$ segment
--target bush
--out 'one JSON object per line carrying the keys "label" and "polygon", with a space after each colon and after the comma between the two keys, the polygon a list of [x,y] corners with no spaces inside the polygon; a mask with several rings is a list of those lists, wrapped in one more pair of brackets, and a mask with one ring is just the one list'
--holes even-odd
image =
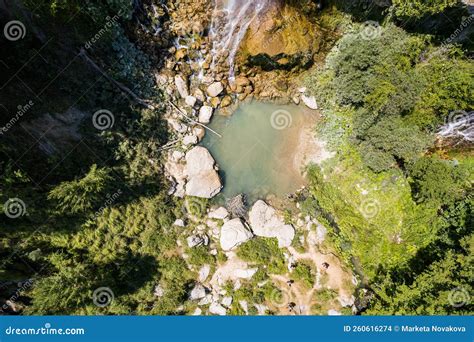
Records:
{"label": "bush", "polygon": [[304,285],[304,286],[308,288],[312,288],[314,286],[315,282],[315,275],[313,269],[309,264],[301,262],[298,262],[296,268],[294,269],[292,274],[295,279],[301,281]]}
{"label": "bush", "polygon": [[260,238],[256,238],[247,242],[239,247],[237,254],[243,260],[267,269],[269,273],[278,274],[286,273],[286,264],[283,252],[279,249],[277,239]]}

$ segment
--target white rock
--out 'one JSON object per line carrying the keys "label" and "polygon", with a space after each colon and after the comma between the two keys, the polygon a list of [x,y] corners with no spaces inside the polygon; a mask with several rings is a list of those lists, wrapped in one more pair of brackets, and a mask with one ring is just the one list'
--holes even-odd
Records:
{"label": "white rock", "polygon": [[307,90],[307,88],[305,87],[302,87],[298,88],[298,91],[301,93],[305,93]]}
{"label": "white rock", "polygon": [[244,300],[240,300],[239,303],[239,304],[242,308],[247,316],[248,314],[248,302]]}
{"label": "white rock", "polygon": [[213,113],[214,109],[210,106],[203,106],[200,108],[199,115],[199,119],[198,119],[200,123],[206,124],[210,123]]}
{"label": "white rock", "polygon": [[229,296],[223,298],[221,303],[222,303],[223,306],[229,308],[231,305],[233,301],[233,298]]}
{"label": "white rock", "polygon": [[301,99],[306,106],[311,109],[316,110],[319,108],[315,97],[313,96],[309,96],[303,95],[302,94]]}
{"label": "white rock", "polygon": [[162,285],[157,285],[154,290],[154,295],[158,297],[163,297],[164,293],[164,289],[160,286]]}
{"label": "white rock", "polygon": [[266,315],[266,310],[267,312],[268,307],[262,304],[254,304],[254,306],[257,310],[259,316],[263,316]]}
{"label": "white rock", "polygon": [[188,106],[193,107],[194,107],[197,101],[196,97],[188,95],[185,99],[185,102]]}
{"label": "white rock", "polygon": [[183,152],[179,151],[173,151],[172,156],[173,161],[178,162],[182,160],[184,158],[185,154]]}
{"label": "white rock", "polygon": [[215,302],[211,304],[209,308],[209,312],[216,315],[225,316],[226,314],[226,309],[220,304]]}
{"label": "white rock", "polygon": [[214,232],[217,229],[218,234],[219,233],[219,229],[218,231],[219,226],[218,222],[217,222],[213,220],[210,219],[206,221],[206,226],[212,229],[210,230]]}
{"label": "white rock", "polygon": [[227,222],[222,226],[221,231],[220,241],[221,247],[224,251],[228,251],[236,247],[252,238],[253,234],[247,229],[239,218],[237,218]]}
{"label": "white rock", "polygon": [[208,172],[204,172],[198,176],[195,176],[189,179],[188,183],[186,185],[186,195],[191,196],[203,198],[212,198],[216,196],[220,192],[222,188],[222,184],[218,175],[216,171],[210,171]]}
{"label": "white rock", "polygon": [[186,135],[183,139],[183,144],[187,146],[190,145],[194,145],[198,143],[198,137],[194,135]]}
{"label": "white rock", "polygon": [[201,306],[208,305],[212,302],[212,296],[213,295],[209,294],[207,295],[197,303]]}
{"label": "white rock", "polygon": [[190,294],[190,300],[197,300],[202,299],[206,297],[206,289],[201,284],[197,284],[193,289]]}
{"label": "white rock", "polygon": [[273,238],[277,238],[278,242],[280,248],[289,247],[294,239],[295,233],[294,229],[291,225],[285,224],[283,219],[278,215],[275,209],[268,205],[264,201],[260,200],[255,203],[250,211],[249,216],[250,224],[255,235],[262,237]]}
{"label": "white rock", "polygon": [[199,269],[199,274],[198,281],[200,282],[204,282],[208,277],[210,273],[211,268],[210,265],[206,264],[207,265],[202,266],[200,270]]}
{"label": "white rock", "polygon": [[198,316],[202,315],[202,310],[200,308],[196,308],[192,315],[194,316]]}
{"label": "white rock", "polygon": [[340,316],[342,315],[339,311],[331,309],[331,310],[328,311],[328,315],[331,316]]}
{"label": "white rock", "polygon": [[224,88],[224,87],[221,82],[213,82],[207,89],[207,94],[211,97],[216,97],[220,95],[223,92]]}
{"label": "white rock", "polygon": [[180,75],[176,75],[175,78],[175,85],[180,95],[183,99],[186,99],[187,96],[189,96],[189,92],[187,83],[184,78]]}
{"label": "white rock", "polygon": [[254,268],[252,269],[238,269],[233,272],[233,276],[236,278],[246,279],[248,280],[252,278],[254,274],[258,271],[258,268]]}
{"label": "white rock", "polygon": [[171,119],[173,118],[169,119],[168,118],[168,122],[173,129],[174,130],[179,133],[185,133],[187,130],[187,126],[184,124],[175,119]]}
{"label": "white rock", "polygon": [[185,227],[185,224],[183,220],[182,219],[178,219],[172,224],[175,226],[181,227]]}
{"label": "white rock", "polygon": [[215,162],[207,149],[200,146],[195,147],[186,154],[186,170],[188,177],[188,182],[186,185],[186,195],[191,196],[205,198],[212,198],[220,192],[223,187],[217,172],[214,168]]}
{"label": "white rock", "polygon": [[325,239],[327,233],[327,229],[322,225],[318,223],[316,229],[316,242],[318,243],[322,243]]}
{"label": "white rock", "polygon": [[193,135],[197,136],[198,140],[200,141],[204,138],[205,134],[205,128],[200,126],[195,126],[192,131],[193,133]]}
{"label": "white rock", "polygon": [[202,173],[202,172],[214,170],[215,161],[207,149],[200,146],[195,147],[186,154],[186,167],[187,173],[190,177],[198,175]]}
{"label": "white rock", "polygon": [[209,218],[214,219],[222,220],[226,219],[229,215],[229,213],[226,208],[222,207],[219,208],[211,211],[210,211],[208,215]]}

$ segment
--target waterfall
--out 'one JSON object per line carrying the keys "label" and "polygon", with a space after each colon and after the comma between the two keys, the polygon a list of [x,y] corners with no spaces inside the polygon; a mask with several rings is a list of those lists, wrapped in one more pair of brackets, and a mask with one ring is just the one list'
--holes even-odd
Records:
{"label": "waterfall", "polygon": [[448,121],[445,125],[441,126],[437,133],[437,136],[443,139],[455,139],[461,141],[474,142],[474,111],[469,112],[462,111],[458,112],[455,112],[451,114]]}
{"label": "waterfall", "polygon": [[227,59],[229,66],[229,80],[233,80],[235,75],[235,69],[234,65],[236,56],[242,40],[251,24],[273,0],[256,0],[252,1],[238,0],[217,0],[211,26],[210,33],[212,41],[212,52],[213,58],[211,66],[213,71],[220,57],[228,55]]}

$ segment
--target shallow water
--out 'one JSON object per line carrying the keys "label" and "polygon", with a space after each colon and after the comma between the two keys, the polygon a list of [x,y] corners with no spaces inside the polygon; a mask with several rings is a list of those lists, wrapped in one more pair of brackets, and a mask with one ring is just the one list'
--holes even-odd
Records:
{"label": "shallow water", "polygon": [[220,138],[211,133],[207,133],[202,145],[207,147],[219,165],[221,176],[224,182],[224,188],[219,199],[228,198],[244,192],[247,196],[250,204],[259,199],[265,199],[268,195],[284,196],[295,191],[304,184],[304,180],[299,169],[295,162],[295,156],[301,133],[304,128],[312,125],[315,120],[314,114],[309,113],[300,107],[292,105],[280,105],[257,102],[251,102],[240,106],[230,117],[215,115],[210,126],[224,137]]}

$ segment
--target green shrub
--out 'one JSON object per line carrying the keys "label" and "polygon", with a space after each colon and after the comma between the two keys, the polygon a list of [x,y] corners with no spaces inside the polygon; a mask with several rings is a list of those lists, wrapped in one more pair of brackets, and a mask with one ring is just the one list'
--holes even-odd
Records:
{"label": "green shrub", "polygon": [[266,268],[268,273],[279,274],[286,273],[286,262],[283,253],[278,246],[278,243],[276,239],[260,238],[255,238],[245,243],[238,248],[237,255],[243,260],[256,265]]}
{"label": "green shrub", "polygon": [[308,288],[312,288],[314,286],[315,282],[315,275],[313,269],[309,264],[301,262],[298,262],[295,269],[293,271],[292,275],[296,280],[301,281],[304,286]]}

